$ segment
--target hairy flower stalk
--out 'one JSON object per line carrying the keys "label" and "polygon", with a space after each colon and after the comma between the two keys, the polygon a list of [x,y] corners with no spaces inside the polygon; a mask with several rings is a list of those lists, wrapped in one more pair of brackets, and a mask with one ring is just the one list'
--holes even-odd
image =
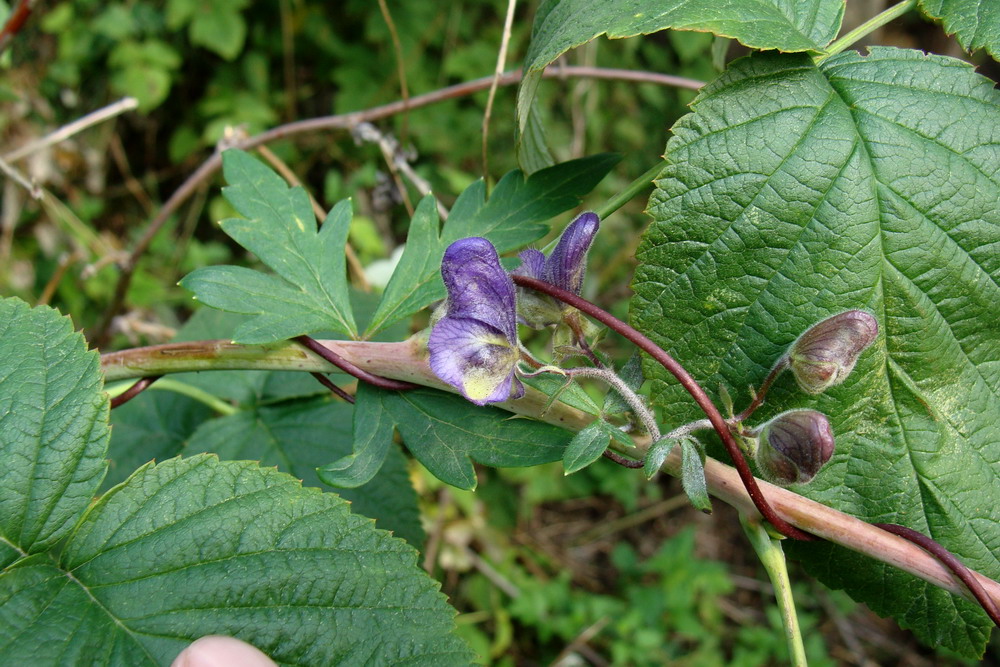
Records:
{"label": "hairy flower stalk", "polygon": [[524,387],[514,374],[520,354],[517,333],[515,288],[513,282],[501,266],[495,247],[484,238],[472,237],[457,241],[448,247],[442,261],[442,276],[448,295],[445,305],[445,314],[434,325],[428,341],[431,369],[442,380],[455,387],[468,400],[478,405],[523,397]]}

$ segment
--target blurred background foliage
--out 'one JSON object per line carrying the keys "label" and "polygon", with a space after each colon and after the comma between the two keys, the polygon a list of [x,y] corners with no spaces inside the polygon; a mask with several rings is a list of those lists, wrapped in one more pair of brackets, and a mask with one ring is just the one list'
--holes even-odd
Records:
{"label": "blurred background foliage", "polygon": [[[7,179],[0,208],[0,294],[56,306],[88,332],[100,321],[120,273],[116,267],[166,199],[221,143],[297,120],[366,109],[400,99],[404,84],[411,97],[493,73],[507,4],[502,0],[456,0],[446,3],[389,1],[390,24],[374,0],[276,0],[78,0],[41,2],[0,62],[0,157],[122,96],[136,97],[139,109],[12,162],[45,193],[39,201]],[[691,509],[674,479],[646,482],[632,471],[599,464],[567,478],[557,466],[512,470],[480,470],[481,486],[475,494],[447,488],[415,467],[413,474],[429,539],[422,557],[460,611],[461,630],[487,662],[495,664],[736,665],[782,664],[787,656],[773,596],[732,512],[718,503],[712,518]],[[685,112],[693,92],[651,84],[563,77],[542,84],[539,108],[558,161],[611,150],[625,158],[584,205],[595,208],[660,159],[670,126]],[[356,206],[350,241],[373,283],[385,278],[385,262],[404,239],[416,189],[401,193],[378,146],[357,141],[346,131],[323,131],[269,144],[325,208],[348,196]],[[169,341],[193,305],[176,280],[199,265],[250,261],[219,232],[216,222],[230,214],[217,176],[204,184],[159,233],[143,258],[113,332],[113,347]],[[482,120],[488,94],[484,91],[402,113],[376,124],[383,134],[395,137],[412,167],[446,205],[482,174]],[[811,664],[942,664],[956,662],[915,643],[905,632],[803,576],[794,575]],[[671,32],[625,41],[598,40],[565,56],[568,64],[647,70],[705,80],[716,76],[711,35]],[[624,318],[635,245],[645,224],[642,197],[606,221],[592,254],[586,294]],[[500,88],[492,114],[488,151],[491,183],[516,166],[513,147],[514,87]],[[960,56],[961,52],[934,27],[909,18],[874,40]],[[527,47],[536,2],[521,2],[511,36],[507,70],[516,68]],[[875,2],[851,2],[846,23],[856,25],[886,6]],[[736,57],[741,49],[720,43],[714,53]],[[10,4],[0,1],[0,21],[5,20]]]}

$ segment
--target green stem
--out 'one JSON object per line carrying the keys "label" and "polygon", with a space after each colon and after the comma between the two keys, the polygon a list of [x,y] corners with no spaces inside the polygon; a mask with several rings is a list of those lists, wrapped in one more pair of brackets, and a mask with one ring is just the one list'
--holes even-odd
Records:
{"label": "green stem", "polygon": [[[171,391],[188,397],[202,403],[220,415],[231,415],[239,412],[238,408],[195,386],[170,378],[161,378],[149,387],[150,389]],[[108,387],[106,390],[112,398],[124,393],[133,383],[129,382]]]}
{"label": "green stem", "polygon": [[875,16],[836,40],[828,46],[825,53],[817,58],[817,63],[846,49],[861,39],[895,19],[910,11],[916,7],[918,0],[904,0]]}
{"label": "green stem", "polygon": [[780,612],[792,663],[796,667],[805,667],[807,663],[801,632],[798,621],[785,557],[779,539],[774,538],[759,519],[751,519],[741,512],[740,519],[743,527],[769,577],[773,587]]}
{"label": "green stem", "polygon": [[598,216],[602,221],[623,206],[629,201],[642,191],[650,186],[655,178],[663,169],[665,162],[661,161],[640,176],[622,191],[610,199],[601,210],[597,211]]}

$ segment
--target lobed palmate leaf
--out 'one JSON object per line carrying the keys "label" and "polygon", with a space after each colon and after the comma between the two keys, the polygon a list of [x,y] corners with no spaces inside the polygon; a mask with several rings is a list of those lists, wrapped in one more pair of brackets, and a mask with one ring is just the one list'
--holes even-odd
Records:
{"label": "lobed palmate leaf", "polygon": [[499,181],[487,200],[485,183],[481,180],[472,184],[458,197],[442,229],[434,199],[429,195],[420,202],[412,219],[405,250],[387,286],[366,333],[366,338],[390,324],[413,314],[445,296],[440,274],[441,261],[446,248],[454,241],[468,237],[485,237],[502,253],[519,248],[542,237],[549,229],[548,220],[574,207],[618,162],[620,157],[613,154],[602,154],[565,162],[539,171],[529,177],[517,170],[508,173]]}
{"label": "lobed palmate leaf", "polygon": [[408,450],[437,478],[458,488],[473,489],[478,484],[473,461],[496,467],[532,466],[560,460],[572,434],[568,431],[543,422],[515,417],[497,408],[475,406],[462,397],[431,389],[419,389],[402,392],[389,392],[369,387],[358,395],[354,426],[355,434],[360,435],[354,452],[319,470],[320,478],[334,485],[353,486],[376,474],[394,428],[398,430]]}
{"label": "lobed palmate leaf", "polygon": [[193,292],[196,299],[212,307],[253,316],[236,329],[232,340],[241,343],[266,343],[320,331],[333,330],[354,337],[357,332],[349,300],[344,249],[352,216],[350,200],[345,200],[333,207],[319,230],[308,196],[301,187],[289,188],[278,175],[244,152],[232,149],[223,154],[224,173],[229,186],[223,189],[224,196],[244,218],[227,219],[220,223],[225,232],[274,271],[275,275],[235,266],[216,266],[197,269],[182,280],[181,285]]}

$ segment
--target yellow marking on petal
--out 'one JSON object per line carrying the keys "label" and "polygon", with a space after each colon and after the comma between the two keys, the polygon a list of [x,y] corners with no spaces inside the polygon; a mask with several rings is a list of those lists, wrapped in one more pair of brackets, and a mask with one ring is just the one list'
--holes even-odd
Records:
{"label": "yellow marking on petal", "polygon": [[469,399],[477,401],[481,401],[492,395],[502,382],[507,379],[506,374],[498,378],[487,369],[475,369],[468,371],[464,378],[463,385],[464,392]]}
{"label": "yellow marking on petal", "polygon": [[482,401],[491,395],[505,382],[509,382],[509,376],[517,362],[519,356],[518,351],[503,337],[490,334],[477,339],[485,345],[490,345],[500,349],[496,350],[497,356],[489,366],[471,366],[464,370],[462,379],[463,391],[468,398],[475,401]]}

